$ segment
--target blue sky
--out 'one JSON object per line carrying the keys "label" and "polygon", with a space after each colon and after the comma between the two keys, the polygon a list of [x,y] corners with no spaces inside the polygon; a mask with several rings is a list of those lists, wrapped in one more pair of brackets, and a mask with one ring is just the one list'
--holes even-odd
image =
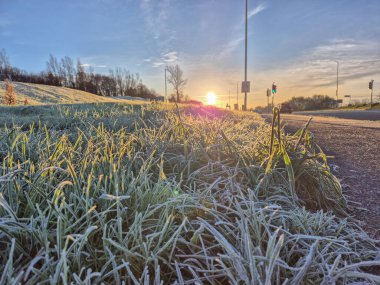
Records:
{"label": "blue sky", "polygon": [[[42,71],[50,53],[58,57],[68,55],[74,58],[80,57],[83,63],[93,66],[97,72],[107,73],[110,68],[124,67],[133,72],[139,72],[145,84],[164,94],[164,65],[179,63],[189,81],[184,92],[191,97],[202,100],[208,90],[217,93],[220,102],[227,102],[230,89],[232,98],[236,98],[236,82],[243,80],[244,54],[244,12],[245,4],[242,0],[50,0],[0,0],[0,47],[7,51],[12,64],[29,71]],[[335,84],[336,60],[340,61],[340,96],[351,94],[354,99],[362,100],[368,97],[368,81],[372,79],[379,83],[376,94],[380,92],[380,0],[249,0],[249,22],[248,77],[253,87],[248,100],[250,106],[266,104],[265,92],[274,80],[277,84],[279,93],[276,99],[282,101],[292,96],[320,94],[335,95]]]}

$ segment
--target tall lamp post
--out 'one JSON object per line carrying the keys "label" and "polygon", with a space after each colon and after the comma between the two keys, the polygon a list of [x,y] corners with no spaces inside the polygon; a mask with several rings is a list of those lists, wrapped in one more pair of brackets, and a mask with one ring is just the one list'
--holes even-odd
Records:
{"label": "tall lamp post", "polygon": [[165,100],[163,100],[167,102],[168,101],[167,96],[167,66],[165,66]]}
{"label": "tall lamp post", "polygon": [[231,93],[229,88],[229,101],[228,106],[229,104],[229,108],[231,111],[231,104],[230,93]]}
{"label": "tall lamp post", "polygon": [[237,96],[237,110],[239,110],[239,82],[237,82],[237,94],[236,92]]}
{"label": "tall lamp post", "polygon": [[[246,4],[245,7],[245,82],[247,82],[247,56],[248,34],[247,29],[248,31],[248,0],[246,0],[245,3]],[[244,102],[244,106],[245,112],[247,109],[247,90],[245,90]]]}
{"label": "tall lamp post", "polygon": [[338,100],[339,80],[339,61],[335,61],[333,62],[337,63],[337,72],[336,87],[336,100]]}

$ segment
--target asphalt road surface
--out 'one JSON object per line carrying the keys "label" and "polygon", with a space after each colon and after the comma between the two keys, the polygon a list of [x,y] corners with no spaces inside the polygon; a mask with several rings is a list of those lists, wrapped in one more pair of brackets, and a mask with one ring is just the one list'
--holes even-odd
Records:
{"label": "asphalt road surface", "polygon": [[332,117],[347,119],[362,120],[369,120],[380,121],[380,110],[323,110],[319,111],[312,111],[294,112],[294,114],[313,116],[317,116]]}
{"label": "asphalt road surface", "polygon": [[[361,206],[367,210],[354,209],[353,214],[356,218],[365,222],[367,231],[374,237],[380,238],[380,121],[364,121],[313,116],[309,129],[314,135],[316,141],[327,155],[333,156],[329,163],[333,172],[341,182],[343,189],[349,200],[361,203]],[[285,131],[293,133],[304,126],[310,116],[306,116],[290,114],[291,115],[283,114],[282,121],[285,125]]]}

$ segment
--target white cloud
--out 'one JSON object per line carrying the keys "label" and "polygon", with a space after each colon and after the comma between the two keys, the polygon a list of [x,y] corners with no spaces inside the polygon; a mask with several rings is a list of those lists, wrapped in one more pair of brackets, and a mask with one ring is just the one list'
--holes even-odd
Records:
{"label": "white cloud", "polygon": [[[218,52],[217,58],[221,58],[226,56],[230,54],[244,41],[244,37],[240,36],[242,37],[237,37],[231,40],[225,45],[224,45],[219,53]],[[261,3],[256,6],[256,7],[249,11],[248,12],[248,17],[249,19],[253,17],[263,11],[268,7],[266,3]],[[239,24],[235,26],[235,30],[240,30],[245,22],[245,19],[242,19]]]}
{"label": "white cloud", "polygon": [[335,96],[337,63],[334,61],[339,61],[339,95],[347,94],[351,94],[355,97],[366,96],[367,86],[367,81],[379,78],[380,74],[380,43],[375,41],[347,39],[337,39],[328,41],[306,51],[303,55],[296,59],[290,65],[260,73],[260,80],[265,82],[268,75],[276,80],[282,90],[286,89],[287,96],[311,95],[316,94],[327,94],[331,96]]}
{"label": "white cloud", "polygon": [[306,56],[306,63],[308,63],[309,77],[314,83],[317,86],[332,86],[335,84],[335,80],[331,78],[331,68],[336,68],[336,63],[333,61],[338,61],[340,65],[340,82],[343,83],[350,80],[363,78],[380,73],[380,53],[378,52],[380,49],[380,43],[373,41],[362,41],[350,39],[341,39],[337,40],[332,40],[324,44],[318,46],[311,50],[311,54]]}
{"label": "white cloud", "polygon": [[92,67],[95,68],[105,68],[108,66],[104,65],[98,65],[94,64],[84,63],[85,64],[81,64],[80,66],[86,68]]}
{"label": "white cloud", "polygon": [[262,3],[260,4],[250,11],[248,11],[248,18],[250,18],[258,14],[263,11],[267,8],[267,5],[264,3]]}
{"label": "white cloud", "polygon": [[175,62],[178,60],[177,52],[176,51],[172,51],[172,52],[167,53],[163,55],[163,59],[166,63],[170,63]]}
{"label": "white cloud", "polygon": [[244,37],[237,37],[237,38],[230,40],[227,44],[223,46],[220,52],[218,53],[217,58],[220,58],[218,59],[225,57],[229,55],[244,41]]}
{"label": "white cloud", "polygon": [[152,67],[158,67],[162,66],[166,64],[171,64],[179,61],[178,55],[176,51],[172,51],[161,55],[159,58],[149,58],[144,60],[144,61],[149,63],[152,62]]}
{"label": "white cloud", "polygon": [[154,62],[152,65],[152,67],[156,68],[164,65],[166,63],[162,62]]}

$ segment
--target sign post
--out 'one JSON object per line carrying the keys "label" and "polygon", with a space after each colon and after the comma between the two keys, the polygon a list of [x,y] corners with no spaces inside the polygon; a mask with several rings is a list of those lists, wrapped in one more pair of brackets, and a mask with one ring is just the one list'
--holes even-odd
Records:
{"label": "sign post", "polygon": [[242,82],[241,91],[243,93],[249,93],[250,91],[250,81],[244,81]]}
{"label": "sign post", "polygon": [[247,111],[247,104],[246,106],[247,99],[247,93],[251,92],[250,91],[250,81],[243,81],[242,84],[241,88],[241,92],[245,94],[244,105],[242,105],[242,109],[243,111]]}

